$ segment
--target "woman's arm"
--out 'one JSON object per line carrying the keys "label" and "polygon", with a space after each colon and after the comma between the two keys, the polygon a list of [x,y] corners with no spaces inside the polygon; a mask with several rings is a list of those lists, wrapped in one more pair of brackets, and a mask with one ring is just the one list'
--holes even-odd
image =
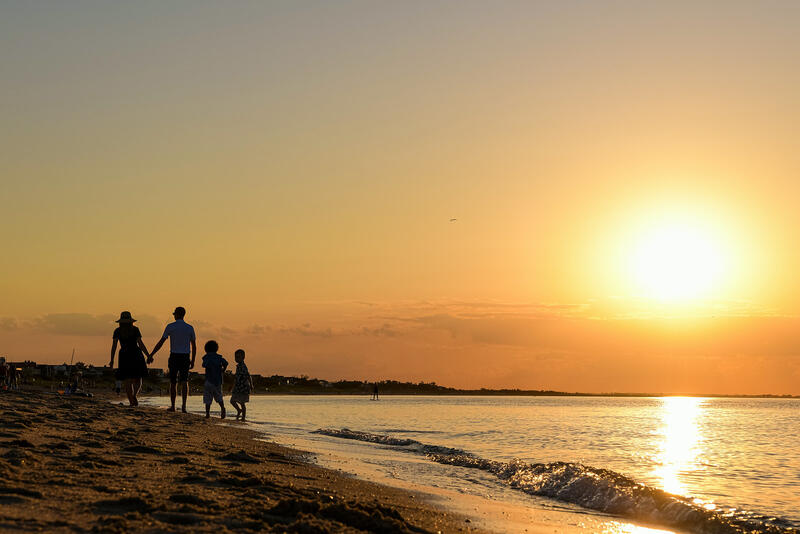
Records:
{"label": "woman's arm", "polygon": [[147,357],[148,359],[148,363],[152,362],[152,356],[151,356],[143,342],[141,337],[137,338],[137,343],[139,347]]}
{"label": "woman's arm", "polygon": [[113,368],[115,356],[118,340],[114,337],[112,344],[110,360],[109,367]]}

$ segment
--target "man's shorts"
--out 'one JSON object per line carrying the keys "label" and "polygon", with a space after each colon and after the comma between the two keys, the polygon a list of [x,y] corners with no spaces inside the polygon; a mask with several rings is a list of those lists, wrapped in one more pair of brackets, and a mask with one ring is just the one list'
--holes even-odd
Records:
{"label": "man's shorts", "polygon": [[187,382],[188,380],[190,364],[190,354],[170,353],[168,361],[168,366],[170,382],[171,384],[175,384],[178,382]]}
{"label": "man's shorts", "polygon": [[211,404],[214,400],[221,404],[223,404],[222,388],[221,385],[214,385],[207,381],[206,380],[204,388],[203,400],[204,404]]}

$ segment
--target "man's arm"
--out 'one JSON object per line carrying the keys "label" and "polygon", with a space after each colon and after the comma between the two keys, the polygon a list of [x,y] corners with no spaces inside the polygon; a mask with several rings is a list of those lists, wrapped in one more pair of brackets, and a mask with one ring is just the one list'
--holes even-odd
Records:
{"label": "man's arm", "polygon": [[166,337],[162,337],[153,349],[151,353],[150,352],[150,357],[153,358],[154,356],[163,345],[165,342],[167,338]]}
{"label": "man's arm", "polygon": [[196,343],[195,339],[190,340],[191,346],[191,352],[190,369],[194,367],[195,363],[196,351]]}

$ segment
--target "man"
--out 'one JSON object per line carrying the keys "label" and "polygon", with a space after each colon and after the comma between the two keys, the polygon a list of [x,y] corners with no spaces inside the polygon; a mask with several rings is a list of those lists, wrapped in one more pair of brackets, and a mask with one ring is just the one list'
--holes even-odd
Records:
{"label": "man", "polygon": [[167,325],[161,338],[154,348],[150,355],[149,362],[153,361],[154,356],[168,338],[170,339],[170,354],[168,362],[170,385],[171,408],[168,410],[174,412],[177,393],[177,383],[181,382],[182,406],[182,412],[187,413],[186,405],[188,394],[188,380],[189,370],[194,367],[196,352],[196,337],[193,327],[184,321],[186,310],[182,307],[176,307],[173,313],[175,321]]}

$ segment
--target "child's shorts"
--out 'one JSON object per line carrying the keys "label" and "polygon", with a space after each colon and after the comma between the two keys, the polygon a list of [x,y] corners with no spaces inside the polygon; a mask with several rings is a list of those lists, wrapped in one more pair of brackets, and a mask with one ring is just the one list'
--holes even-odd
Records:
{"label": "child's shorts", "polygon": [[223,398],[222,394],[221,385],[214,385],[207,381],[206,380],[204,388],[203,400],[204,404],[210,404],[215,401],[221,404],[223,403]]}

